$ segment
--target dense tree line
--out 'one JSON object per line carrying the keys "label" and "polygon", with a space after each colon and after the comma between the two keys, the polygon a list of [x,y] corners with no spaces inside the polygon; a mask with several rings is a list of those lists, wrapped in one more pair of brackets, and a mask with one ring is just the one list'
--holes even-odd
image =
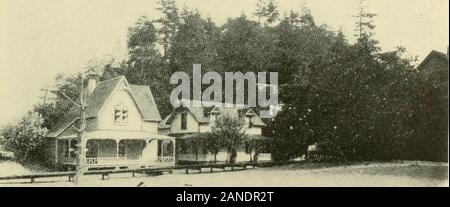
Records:
{"label": "dense tree line", "polygon": [[[280,99],[283,109],[274,120],[268,120],[267,136],[275,137],[274,158],[281,160],[293,158],[304,154],[308,145],[319,143],[322,152],[331,159],[348,160],[389,160],[393,159],[446,160],[448,144],[447,132],[448,80],[427,79],[424,72],[414,68],[411,59],[404,58],[404,48],[388,52],[381,52],[373,35],[375,26],[373,20],[376,14],[367,13],[362,6],[355,16],[355,31],[356,43],[350,44],[342,32],[331,31],[326,25],[317,25],[311,12],[303,6],[299,12],[293,10],[286,14],[280,14],[275,0],[260,0],[253,16],[242,15],[235,18],[230,18],[222,25],[215,24],[212,19],[202,17],[198,10],[178,9],[174,0],[160,0],[158,9],[163,15],[158,19],[141,18],[128,29],[128,58],[119,64],[109,64],[89,70],[100,74],[100,81],[124,74],[131,84],[150,85],[162,116],[168,115],[172,109],[168,98],[172,87],[169,83],[169,76],[176,71],[184,71],[190,74],[194,63],[201,63],[203,71],[234,72],[279,72]],[[57,91],[62,91],[73,100],[77,100],[81,83],[81,74],[69,77],[58,76],[59,83],[54,91],[57,97],[54,103],[37,106],[34,110],[42,114],[44,118],[43,127],[50,128],[71,108],[71,103]]]}

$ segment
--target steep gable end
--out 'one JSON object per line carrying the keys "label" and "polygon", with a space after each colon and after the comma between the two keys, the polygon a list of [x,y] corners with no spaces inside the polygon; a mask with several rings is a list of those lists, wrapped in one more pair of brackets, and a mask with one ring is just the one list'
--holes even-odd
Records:
{"label": "steep gable end", "polygon": [[105,104],[107,100],[111,95],[114,90],[117,86],[124,78],[123,76],[119,76],[117,77],[109,80],[103,81],[98,83],[92,94],[91,94],[87,100],[86,116],[89,117],[96,117],[99,113],[102,108]]}
{"label": "steep gable end", "polygon": [[134,95],[137,104],[141,110],[144,118],[144,120],[159,121],[161,121],[161,117],[155,101],[152,93],[149,87],[147,86],[138,85],[134,85],[130,84],[130,86],[131,90]]}
{"label": "steep gable end", "polygon": [[[152,121],[162,121],[155,101],[152,92],[148,86],[134,85],[129,84],[124,76],[119,76],[108,80],[97,83],[95,88],[92,92],[86,99],[86,118],[94,118],[99,116],[107,105],[109,105],[110,99],[114,96],[115,92],[120,91],[125,102],[129,102],[128,107],[132,107],[139,113],[133,117],[138,117],[139,121],[143,120]],[[70,127],[79,117],[80,109],[74,106],[57,125],[53,127],[46,137],[56,137],[61,136],[63,132],[67,131]],[[84,93],[88,92],[87,87]],[[126,92],[127,96],[123,96]]]}

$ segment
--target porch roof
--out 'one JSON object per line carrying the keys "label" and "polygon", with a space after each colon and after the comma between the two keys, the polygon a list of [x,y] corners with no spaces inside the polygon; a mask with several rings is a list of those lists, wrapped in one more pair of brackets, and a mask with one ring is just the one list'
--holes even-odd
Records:
{"label": "porch roof", "polygon": [[[86,132],[84,136],[84,137],[92,139],[118,139],[122,138],[131,139],[175,139],[175,137],[167,136],[168,135],[154,134],[142,131],[128,131],[120,130],[122,131],[110,130],[95,130],[97,131]],[[78,134],[71,134],[73,135],[62,136],[64,137],[58,137],[62,139],[72,138],[76,138]]]}

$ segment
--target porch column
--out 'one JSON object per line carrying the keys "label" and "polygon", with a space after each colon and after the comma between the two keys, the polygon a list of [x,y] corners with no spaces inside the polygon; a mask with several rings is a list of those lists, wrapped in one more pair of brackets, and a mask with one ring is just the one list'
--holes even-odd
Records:
{"label": "porch column", "polygon": [[116,157],[119,158],[119,147],[120,139],[117,139],[115,140],[116,144]]}
{"label": "porch column", "polygon": [[58,161],[58,138],[55,138],[55,165]]}
{"label": "porch column", "polygon": [[172,140],[173,146],[173,151],[172,158],[173,156],[173,161],[176,162],[176,146],[175,139]]}
{"label": "porch column", "polygon": [[68,139],[68,148],[67,146],[68,152],[68,158],[71,158],[71,140],[73,139]]}
{"label": "porch column", "polygon": [[164,140],[161,140],[161,142],[158,141],[158,143],[162,143],[160,144],[161,146],[160,145],[161,148],[161,157],[165,156],[164,155]]}
{"label": "porch column", "polygon": [[87,151],[88,153],[87,145],[87,141],[90,139],[85,136],[83,136],[81,140],[77,143],[82,150],[81,158],[84,163],[85,166],[87,162]]}
{"label": "porch column", "polygon": [[149,145],[149,140],[150,139],[146,138],[143,140],[145,141],[145,145],[141,153],[141,158],[139,159],[143,160],[147,160],[145,159],[148,158],[148,153],[147,153]]}

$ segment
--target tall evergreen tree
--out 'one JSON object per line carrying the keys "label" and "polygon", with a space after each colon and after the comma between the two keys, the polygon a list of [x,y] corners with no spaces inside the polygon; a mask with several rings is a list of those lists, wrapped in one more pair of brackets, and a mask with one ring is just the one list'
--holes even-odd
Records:
{"label": "tall evergreen tree", "polygon": [[176,5],[176,0],[158,0],[159,7],[157,8],[164,16],[154,21],[161,24],[161,28],[158,31],[158,35],[162,36],[160,42],[163,48],[163,56],[166,61],[170,59],[168,52],[172,42],[172,37],[176,34],[179,24],[180,18],[178,9]]}
{"label": "tall evergreen tree", "polygon": [[276,5],[275,0],[258,0],[257,4],[257,8],[254,14],[258,19],[258,23],[261,23],[261,19],[265,19],[265,24],[271,24],[278,20],[279,14],[278,10],[278,6]]}

